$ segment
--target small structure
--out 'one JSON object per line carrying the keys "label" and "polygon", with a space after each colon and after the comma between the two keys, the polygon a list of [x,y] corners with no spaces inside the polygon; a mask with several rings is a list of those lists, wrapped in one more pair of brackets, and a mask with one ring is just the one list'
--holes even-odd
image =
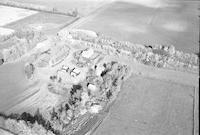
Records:
{"label": "small structure", "polygon": [[93,92],[97,91],[97,87],[93,84],[88,84],[88,86],[87,86],[89,90]]}
{"label": "small structure", "polygon": [[70,71],[70,75],[73,77],[75,77],[79,75],[80,74],[80,70],[76,68],[74,68]]}
{"label": "small structure", "polygon": [[89,110],[90,113],[99,113],[100,110],[102,110],[102,106],[100,105],[94,105],[90,107]]}
{"label": "small structure", "polygon": [[96,75],[98,76],[102,75],[101,74],[105,69],[105,67],[101,65],[98,65],[96,69]]}
{"label": "small structure", "polygon": [[81,55],[82,55],[82,57],[90,59],[88,58],[92,57],[93,53],[94,55],[94,50],[91,48],[87,48],[89,49],[84,50]]}

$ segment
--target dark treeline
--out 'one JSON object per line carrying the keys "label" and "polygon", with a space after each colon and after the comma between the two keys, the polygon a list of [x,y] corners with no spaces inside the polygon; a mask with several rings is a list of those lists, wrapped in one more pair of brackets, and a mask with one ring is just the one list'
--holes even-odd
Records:
{"label": "dark treeline", "polygon": [[57,130],[56,130],[52,127],[50,122],[44,118],[40,112],[39,113],[39,108],[34,115],[30,114],[31,113],[24,112],[21,114],[12,113],[8,115],[7,115],[4,113],[0,113],[0,117],[2,117],[6,120],[9,119],[13,119],[17,121],[21,121],[19,120],[25,121],[27,125],[29,124],[33,124],[37,122],[40,126],[41,124],[43,128],[44,127],[47,131],[52,131],[54,134],[59,135],[60,135],[60,132]]}

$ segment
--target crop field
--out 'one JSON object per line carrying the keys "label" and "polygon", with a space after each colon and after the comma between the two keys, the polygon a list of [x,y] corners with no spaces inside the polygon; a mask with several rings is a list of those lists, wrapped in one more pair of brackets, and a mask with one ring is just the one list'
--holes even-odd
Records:
{"label": "crop field", "polygon": [[14,8],[15,7],[0,6],[0,26],[4,26],[10,23],[24,18],[32,15],[37,13],[37,11],[32,11],[24,9]]}
{"label": "crop field", "polygon": [[190,86],[181,85],[176,83],[159,80],[140,76],[132,75],[122,86],[122,90],[116,102],[111,108],[110,113],[103,122],[100,126],[95,133],[95,135],[119,135],[124,134],[129,135],[133,133],[140,135],[150,135],[179,134],[193,134],[193,114],[194,108],[193,104],[194,100],[194,88]]}
{"label": "crop field", "polygon": [[135,43],[139,43],[149,45],[157,44],[170,45],[174,45],[177,49],[185,52],[194,53],[198,53],[198,29],[199,25],[198,12],[198,3],[194,1],[195,2],[169,2],[166,7],[149,7],[138,4],[133,3],[130,1],[126,2],[115,2],[111,4],[104,10],[99,13],[94,17],[90,20],[78,26],[80,28],[92,30],[102,33],[115,38],[115,39],[125,41],[129,41]]}
{"label": "crop field", "polygon": [[98,6],[107,2],[107,0],[72,0],[74,1],[68,0],[47,0],[49,1],[43,0],[36,0],[32,1],[28,0],[13,0],[11,1],[15,1],[17,2],[31,4],[40,5],[44,6],[58,9],[59,11],[66,12],[72,9],[78,9],[78,11],[82,17],[83,16],[86,15],[93,10],[95,10]]}
{"label": "crop field", "polygon": [[53,34],[57,33],[60,29],[70,23],[76,19],[77,18],[63,15],[53,14],[40,12],[36,14],[20,20],[18,21],[16,21],[5,26],[5,27],[15,29],[20,29],[24,27],[31,27],[39,30],[44,32],[46,34]]}
{"label": "crop field", "polygon": [[[29,84],[27,78],[26,80],[25,75],[23,71],[24,69],[24,61],[20,61],[20,62],[9,64],[0,67],[0,98],[1,100],[0,105],[0,109],[1,111],[5,109],[7,109],[13,105],[16,104],[17,98],[20,94],[21,94],[27,89]],[[8,101],[9,98],[9,103]]]}

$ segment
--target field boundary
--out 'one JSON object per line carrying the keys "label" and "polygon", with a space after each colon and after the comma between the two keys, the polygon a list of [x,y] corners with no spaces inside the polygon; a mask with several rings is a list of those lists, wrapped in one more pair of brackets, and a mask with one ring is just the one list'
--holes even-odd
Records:
{"label": "field boundary", "polygon": [[86,16],[82,17],[73,23],[71,24],[67,27],[62,29],[61,31],[65,31],[66,29],[70,29],[77,28],[81,25],[89,21],[99,14],[100,13],[110,6],[110,2],[111,3],[114,1],[112,0],[109,1],[104,3],[95,8],[95,9],[88,14],[88,16]]}
{"label": "field boundary", "polygon": [[69,16],[74,17],[78,16],[78,11],[76,10],[69,10],[68,12],[64,12],[57,10],[59,9],[53,8],[52,8],[44,6],[37,5],[33,4],[25,3],[16,2],[8,0],[1,0],[0,3],[0,5],[4,6],[8,6],[13,7],[26,9],[31,10],[43,12],[57,14]]}

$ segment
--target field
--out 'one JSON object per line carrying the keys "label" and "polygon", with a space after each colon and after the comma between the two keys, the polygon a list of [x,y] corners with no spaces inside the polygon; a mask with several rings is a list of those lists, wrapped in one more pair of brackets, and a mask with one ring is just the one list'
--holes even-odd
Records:
{"label": "field", "polygon": [[139,43],[149,45],[157,44],[170,45],[174,45],[177,49],[185,52],[194,53],[198,53],[198,30],[199,24],[198,26],[199,21],[198,16],[198,2],[175,2],[169,1],[165,7],[160,7],[159,5],[155,7],[151,7],[133,3],[129,1],[130,2],[115,2],[111,4],[104,10],[97,14],[91,19],[86,22],[79,25],[77,27],[85,29],[93,30],[104,34],[113,37],[118,40],[129,41],[135,43]]}
{"label": "field", "polygon": [[25,75],[23,69],[24,71],[24,66],[25,62],[23,61],[15,63],[11,64],[8,64],[0,67],[0,100],[1,98],[0,107],[0,111],[1,111],[5,110],[14,105],[21,99],[20,96],[21,95],[23,95],[23,92],[27,89],[29,84],[27,78],[26,80]]}
{"label": "field", "polygon": [[72,0],[74,1],[68,0],[47,0],[49,1],[43,0],[36,0],[32,1],[28,0],[11,0],[14,1],[24,3],[40,5],[44,6],[58,9],[59,11],[66,12],[72,9],[78,9],[79,14],[82,16],[84,16],[91,12],[93,10],[94,10],[101,5],[107,2],[107,0]]}
{"label": "field", "polygon": [[42,31],[43,33],[48,34],[54,34],[58,32],[61,28],[66,26],[76,19],[77,18],[73,17],[62,15],[53,14],[40,12],[36,14],[25,18],[20,20],[13,23],[11,23],[5,26],[5,27],[15,29],[19,29],[25,27],[32,27]]}
{"label": "field", "polygon": [[119,135],[123,134],[125,135],[129,135],[133,133],[139,135],[173,135],[177,134],[188,135],[193,133],[193,129],[194,93],[194,87],[182,85],[176,83],[145,77],[138,76],[133,74],[123,85],[120,95],[115,103],[111,108],[111,110],[109,114],[100,126],[95,133],[95,135]]}
{"label": "field", "polygon": [[3,26],[16,21],[24,18],[37,13],[36,11],[32,11],[23,9],[16,8],[3,6],[0,6],[0,26]]}

